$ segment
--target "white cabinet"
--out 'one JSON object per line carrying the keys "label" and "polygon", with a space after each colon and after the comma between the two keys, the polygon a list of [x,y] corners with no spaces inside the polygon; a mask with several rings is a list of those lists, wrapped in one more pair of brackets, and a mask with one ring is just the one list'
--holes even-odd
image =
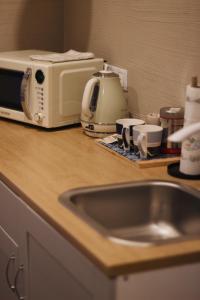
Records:
{"label": "white cabinet", "polygon": [[23,236],[26,237],[22,250],[26,258],[25,265],[25,270],[27,270],[26,282],[27,290],[27,299],[32,300],[42,300],[46,299],[51,300],[82,300],[103,299],[101,298],[95,298],[96,289],[93,292],[93,286],[95,271],[94,266],[85,258],[79,252],[48,224],[35,213],[27,207],[23,210],[23,218],[26,226],[22,227],[24,231]]}
{"label": "white cabinet", "polygon": [[20,264],[19,247],[19,224],[18,220],[19,216],[19,204],[14,193],[11,192],[5,185],[1,183],[0,186],[0,279],[0,299],[4,300],[16,300],[17,298],[18,289],[21,285],[20,280],[20,274],[19,268]]}
{"label": "white cabinet", "polygon": [[15,283],[15,277],[17,270],[19,257],[18,256],[18,246],[11,238],[3,229],[4,228],[0,227],[0,295],[1,295],[0,299],[12,300],[16,299],[15,288],[14,289]]}
{"label": "white cabinet", "polygon": [[156,300],[200,300],[200,263],[196,263],[194,264],[188,264],[155,270],[152,270],[129,275],[129,276],[117,278],[116,287],[117,290],[116,295],[116,300],[147,300],[151,299]]}
{"label": "white cabinet", "polygon": [[[0,212],[4,209],[8,211],[9,217],[4,218],[3,214],[0,215],[0,224],[2,232],[0,230],[0,276],[4,278],[0,285],[0,300],[14,300],[18,299],[35,300],[42,300],[46,299],[51,300],[108,300],[113,299],[113,281],[109,279],[103,274],[85,257],[65,239],[51,226],[46,222],[8,188],[4,184],[0,182]],[[6,271],[9,276],[9,280],[13,287],[13,292],[9,287],[7,281]],[[13,234],[9,239],[8,232]],[[15,260],[10,258],[15,256]],[[7,203],[9,207],[9,212],[8,210]]]}
{"label": "white cabinet", "polygon": [[200,300],[200,263],[186,265],[145,272],[140,272],[126,276],[121,276],[112,279],[103,274],[97,267],[68,241],[64,238],[50,225],[27,205],[7,187],[0,181],[0,300],[47,300],[147,300],[151,299],[158,300],[175,300],[179,299],[186,300]]}

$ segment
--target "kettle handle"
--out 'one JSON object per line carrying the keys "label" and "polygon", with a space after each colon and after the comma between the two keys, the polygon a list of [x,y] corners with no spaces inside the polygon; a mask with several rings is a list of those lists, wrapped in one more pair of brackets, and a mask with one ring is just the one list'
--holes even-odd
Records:
{"label": "kettle handle", "polygon": [[91,118],[92,116],[92,111],[90,109],[90,105],[92,92],[96,84],[99,83],[99,79],[97,78],[91,78],[87,83],[85,87],[84,94],[83,92],[82,107],[82,112],[86,117]]}

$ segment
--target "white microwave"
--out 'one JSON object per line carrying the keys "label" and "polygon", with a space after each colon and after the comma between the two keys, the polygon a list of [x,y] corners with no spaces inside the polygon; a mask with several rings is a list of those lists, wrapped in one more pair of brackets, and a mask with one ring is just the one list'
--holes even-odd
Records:
{"label": "white microwave", "polygon": [[47,128],[53,128],[73,124],[80,123],[81,104],[84,88],[87,81],[93,73],[97,72],[103,68],[103,59],[99,58],[84,60],[55,63],[41,61],[31,60],[30,56],[35,55],[48,54],[52,52],[34,50],[24,50],[26,51],[0,52],[0,117],[3,117]]}

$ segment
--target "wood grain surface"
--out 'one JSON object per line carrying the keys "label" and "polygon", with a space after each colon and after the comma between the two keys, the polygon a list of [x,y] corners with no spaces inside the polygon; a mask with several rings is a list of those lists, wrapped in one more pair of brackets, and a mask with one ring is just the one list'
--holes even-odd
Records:
{"label": "wood grain surface", "polygon": [[[135,166],[127,160],[123,160],[95,144],[94,139],[87,136],[83,133],[81,128],[67,128],[49,131],[1,119],[0,124],[0,178],[8,184],[28,204],[87,256],[109,276],[114,276],[127,273],[196,261],[200,261],[200,239],[164,246],[144,248],[137,248],[114,244],[93,229],[58,202],[58,196],[65,191],[74,188],[149,179],[157,179],[174,181],[173,177],[167,176],[166,167],[141,169]],[[186,181],[175,179],[177,181],[200,189],[200,181]]]}

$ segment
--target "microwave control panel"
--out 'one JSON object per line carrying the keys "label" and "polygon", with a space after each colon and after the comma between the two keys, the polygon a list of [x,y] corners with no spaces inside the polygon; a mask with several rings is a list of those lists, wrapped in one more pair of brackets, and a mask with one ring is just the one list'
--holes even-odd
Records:
{"label": "microwave control panel", "polygon": [[41,71],[40,69],[35,72],[35,83],[36,97],[38,105],[38,110],[39,112],[43,112],[44,110],[44,85],[43,85],[45,80],[45,76],[42,70]]}

